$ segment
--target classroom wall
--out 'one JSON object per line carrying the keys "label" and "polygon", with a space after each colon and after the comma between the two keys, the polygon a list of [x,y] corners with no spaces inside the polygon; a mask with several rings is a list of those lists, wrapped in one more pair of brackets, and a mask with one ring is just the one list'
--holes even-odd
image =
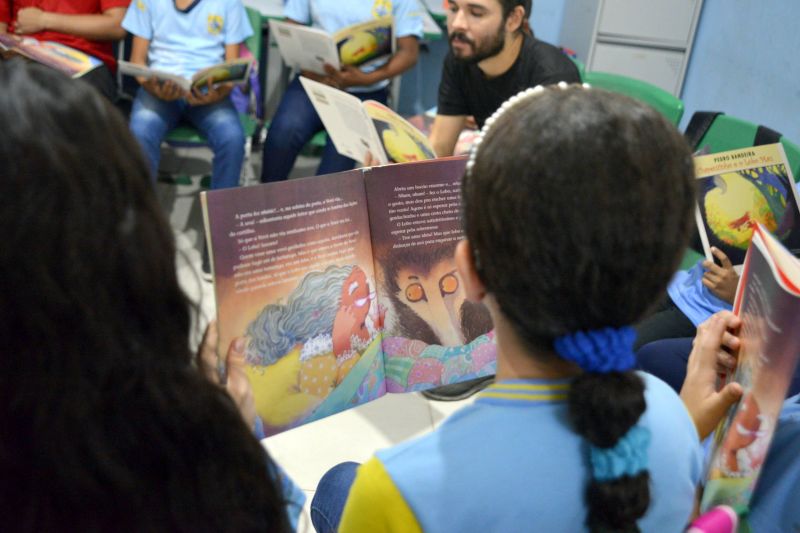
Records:
{"label": "classroom wall", "polygon": [[[775,129],[800,144],[800,62],[795,59],[800,50],[800,0],[705,0],[698,26],[682,93],[687,112],[680,127],[684,127],[695,110],[719,110]],[[400,112],[417,112],[435,105],[441,66],[447,47],[446,39],[427,44],[417,68],[402,80]],[[538,38],[559,45],[564,9],[562,0],[533,0],[532,26]]]}
{"label": "classroom wall", "polygon": [[681,97],[687,107],[683,127],[695,110],[717,110],[776,129],[795,142],[800,144],[800,64],[796,59],[800,46],[800,3],[796,0],[705,0],[698,27]]}

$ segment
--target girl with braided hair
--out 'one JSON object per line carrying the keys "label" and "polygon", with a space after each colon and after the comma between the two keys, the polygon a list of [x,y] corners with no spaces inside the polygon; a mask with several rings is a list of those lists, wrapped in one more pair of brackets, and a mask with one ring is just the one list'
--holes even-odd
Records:
{"label": "girl with braided hair", "polygon": [[[467,165],[462,187],[466,239],[456,249],[455,259],[469,300],[484,302],[493,317],[497,347],[497,382],[430,434],[381,452],[358,469],[338,531],[626,531],[682,531],[689,520],[702,468],[698,431],[676,393],[657,378],[634,371],[633,332],[631,326],[659,299],[678,264],[687,242],[694,196],[694,174],[690,149],[678,131],[653,109],[621,95],[563,83],[559,87],[530,89],[510,99],[487,121]],[[314,499],[326,497],[325,476]]]}

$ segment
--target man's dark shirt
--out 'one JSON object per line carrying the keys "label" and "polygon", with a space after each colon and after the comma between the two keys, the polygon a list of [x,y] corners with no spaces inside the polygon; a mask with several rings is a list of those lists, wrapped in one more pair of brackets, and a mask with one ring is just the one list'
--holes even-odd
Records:
{"label": "man's dark shirt", "polygon": [[580,75],[574,63],[559,49],[526,34],[519,55],[509,70],[496,78],[487,78],[477,65],[458,61],[450,51],[445,59],[439,90],[437,114],[442,115],[473,115],[479,127],[483,126],[484,121],[506,100],[521,91],[533,86],[552,84],[562,81],[581,83]]}

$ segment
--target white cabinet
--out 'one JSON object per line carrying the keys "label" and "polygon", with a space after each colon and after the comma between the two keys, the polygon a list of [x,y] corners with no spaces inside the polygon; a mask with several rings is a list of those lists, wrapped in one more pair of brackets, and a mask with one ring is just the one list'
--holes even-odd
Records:
{"label": "white cabinet", "polygon": [[643,80],[658,86],[679,97],[703,0],[566,0],[560,40],[561,44],[576,51],[579,59],[585,63],[587,71],[601,71],[615,73]]}

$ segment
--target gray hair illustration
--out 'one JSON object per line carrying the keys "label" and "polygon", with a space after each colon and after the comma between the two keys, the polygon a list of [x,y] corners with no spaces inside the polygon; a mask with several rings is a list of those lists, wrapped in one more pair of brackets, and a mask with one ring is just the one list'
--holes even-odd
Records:
{"label": "gray hair illustration", "polygon": [[325,333],[330,334],[339,305],[342,286],[355,267],[351,265],[342,266],[330,265],[323,271],[309,272],[288,297],[286,302],[267,305],[247,327],[246,334],[251,339],[247,349],[246,359],[249,364],[264,366],[273,364],[297,343],[302,343],[315,336]]}

